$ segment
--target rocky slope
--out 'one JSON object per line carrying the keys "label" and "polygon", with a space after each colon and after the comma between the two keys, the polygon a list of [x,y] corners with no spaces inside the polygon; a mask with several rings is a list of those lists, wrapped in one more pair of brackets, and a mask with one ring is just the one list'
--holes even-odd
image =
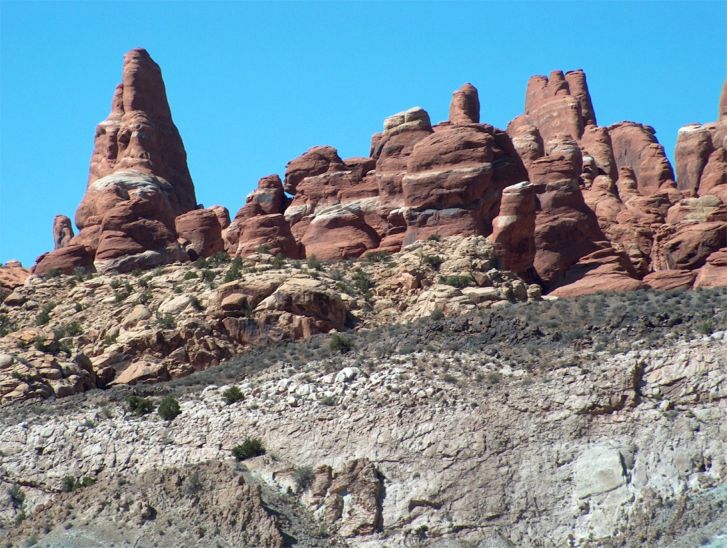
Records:
{"label": "rocky slope", "polygon": [[[317,335],[303,342],[277,344],[168,384],[137,388],[135,394],[157,401],[171,393],[181,402],[181,413],[171,421],[131,413],[125,401],[131,389],[119,387],[47,402],[18,404],[0,414],[0,484],[11,495],[1,501],[0,516],[10,544],[101,546],[112,538],[117,545],[198,543],[209,545],[279,546],[297,541],[304,546],[694,546],[727,534],[725,513],[727,357],[727,294],[717,291],[602,296],[508,306],[462,316],[357,332],[349,337],[352,349],[344,353],[327,348],[331,335]],[[267,453],[235,464],[232,449],[248,437],[259,438]],[[222,394],[231,385],[239,387],[243,399],[227,405]],[[75,491],[63,492],[68,477],[81,479]]]}
{"label": "rocky slope", "polygon": [[526,284],[514,274],[494,268],[497,262],[493,246],[480,236],[418,242],[397,255],[374,255],[356,262],[331,263],[291,261],[264,252],[231,262],[224,252],[213,259],[169,266],[145,273],[33,277],[24,285],[15,288],[0,306],[0,405],[33,397],[60,397],[97,387],[169,380],[207,368],[248,349],[281,340],[305,338],[315,334],[403,322],[435,314],[457,315],[468,311],[541,298],[539,286]]}

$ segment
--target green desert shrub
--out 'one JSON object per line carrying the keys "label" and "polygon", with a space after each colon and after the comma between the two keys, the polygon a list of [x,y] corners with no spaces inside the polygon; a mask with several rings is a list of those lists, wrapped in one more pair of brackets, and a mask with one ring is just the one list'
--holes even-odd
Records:
{"label": "green desert shrub", "polygon": [[312,466],[299,466],[301,467],[296,467],[293,473],[293,478],[297,487],[298,491],[303,491],[309,487],[313,481],[315,475]]}
{"label": "green desert shrub", "polygon": [[253,457],[265,454],[264,446],[259,438],[251,438],[249,437],[244,440],[242,444],[235,446],[232,450],[233,455],[239,462]]}
{"label": "green desert shrub", "polygon": [[238,257],[232,260],[230,265],[223,279],[224,283],[230,282],[239,279],[241,275],[242,259]]}
{"label": "green desert shrub", "polygon": [[439,282],[444,284],[452,286],[457,288],[461,288],[469,286],[473,284],[473,279],[468,275],[451,275],[449,276],[440,276]]}
{"label": "green desert shrub", "polygon": [[443,258],[437,255],[424,255],[422,258],[422,263],[427,266],[429,266],[437,271],[441,265],[444,261]]}
{"label": "green desert shrub", "polygon": [[363,293],[367,293],[373,286],[373,282],[367,273],[361,269],[356,269],[353,274],[352,280],[353,282],[353,286],[359,291]]}
{"label": "green desert shrub", "polygon": [[163,398],[159,404],[157,411],[160,417],[165,420],[170,421],[177,417],[181,413],[181,409],[179,403],[173,396],[168,396]]}
{"label": "green desert shrub", "polygon": [[49,322],[50,318],[50,313],[55,307],[57,303],[49,302],[42,306],[41,309],[36,318],[36,325],[39,326],[45,325]]}
{"label": "green desert shrub", "polygon": [[13,509],[19,509],[23,507],[25,500],[25,494],[21,488],[17,485],[12,485],[7,491],[7,495],[10,503]]}
{"label": "green desert shrub", "polygon": [[231,386],[224,391],[222,395],[223,399],[228,406],[242,400],[244,397],[242,392],[239,387],[235,386]]}
{"label": "green desert shrub", "polygon": [[231,262],[231,258],[225,251],[220,251],[208,258],[209,265],[213,267],[220,266],[227,263]]}
{"label": "green desert shrub", "polygon": [[151,413],[153,410],[153,402],[149,399],[133,395],[126,399],[127,408],[133,413],[138,416],[142,416]]}
{"label": "green desert shrub", "polygon": [[176,326],[176,322],[173,315],[169,313],[164,313],[164,314],[157,312],[156,315],[156,322],[159,327],[163,329],[174,329]]}
{"label": "green desert shrub", "polygon": [[318,271],[322,270],[323,265],[322,264],[315,256],[316,255],[312,255],[307,258],[307,259],[306,263],[309,269],[315,270]]}
{"label": "green desert shrub", "polygon": [[353,343],[351,339],[345,336],[338,333],[333,333],[330,339],[329,344],[329,348],[331,351],[343,353],[349,352],[353,347]]}

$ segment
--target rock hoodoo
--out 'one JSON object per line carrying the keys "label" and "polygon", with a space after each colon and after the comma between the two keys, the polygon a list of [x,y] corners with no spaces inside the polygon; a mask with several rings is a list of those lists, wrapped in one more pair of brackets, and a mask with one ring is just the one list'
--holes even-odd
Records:
{"label": "rock hoodoo", "polygon": [[[527,84],[524,113],[513,120],[504,132],[480,121],[479,91],[469,82],[453,92],[448,120],[434,125],[425,109],[414,107],[385,118],[382,132],[372,136],[369,156],[343,159],[333,146],[316,146],[287,163],[283,180],[275,174],[264,177],[231,222],[227,210],[219,205],[205,210],[197,205],[182,140],[173,124],[160,69],[145,50],[135,49],[125,56],[122,82],[115,91],[111,115],[97,127],[86,194],[76,213],[77,236],[67,217],[57,216],[54,225],[55,250],[40,257],[34,271],[39,275],[54,269],[69,272],[79,267],[123,271],[225,252],[241,257],[265,250],[292,258],[315,257],[322,260],[353,258],[374,252],[395,252],[416,241],[432,237],[485,236],[493,242],[500,265],[560,295],[649,287],[663,289],[715,282],[727,241],[727,109],[724,88],[717,122],[687,125],[679,131],[674,171],[651,126],[629,121],[599,127],[583,70],[532,77]],[[689,274],[706,268],[704,275]]]}

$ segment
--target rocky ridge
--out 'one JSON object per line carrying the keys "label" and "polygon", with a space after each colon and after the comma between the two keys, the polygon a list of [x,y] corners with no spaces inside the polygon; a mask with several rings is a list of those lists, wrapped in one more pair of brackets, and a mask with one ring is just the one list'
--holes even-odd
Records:
{"label": "rocky ridge", "polygon": [[125,56],[122,82],[115,92],[110,116],[98,126],[86,194],[74,217],[81,232],[74,237],[68,217],[58,216],[54,224],[55,250],[40,257],[33,271],[37,275],[77,269],[124,272],[210,256],[223,250],[232,256],[253,256],[261,245],[292,259],[338,260],[382,252],[394,252],[430,236],[486,236],[493,242],[502,265],[557,296],[663,287],[710,287],[727,283],[722,257],[727,247],[727,168],[723,98],[717,122],[681,128],[676,153],[676,176],[652,127],[630,121],[599,127],[583,70],[532,77],[527,86],[524,113],[513,120],[504,131],[482,122],[477,88],[468,83],[452,94],[449,120],[435,124],[420,106],[386,117],[382,132],[372,136],[369,156],[342,159],[333,146],[316,146],[287,163],[284,177],[265,176],[232,220],[221,205],[206,209],[197,204],[183,145],[172,119],[159,68],[146,51],[137,48]]}

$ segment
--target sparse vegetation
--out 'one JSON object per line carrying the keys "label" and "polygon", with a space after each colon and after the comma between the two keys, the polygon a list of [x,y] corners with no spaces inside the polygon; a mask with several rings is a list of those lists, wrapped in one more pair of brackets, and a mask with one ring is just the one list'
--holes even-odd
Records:
{"label": "sparse vegetation", "polygon": [[26,496],[21,487],[15,484],[7,489],[7,494],[10,504],[14,510],[18,510],[22,508],[24,504]]}
{"label": "sparse vegetation", "polygon": [[322,263],[314,256],[316,255],[312,255],[307,258],[306,263],[308,268],[317,271],[321,271],[323,267]]}
{"label": "sparse vegetation", "polygon": [[232,260],[228,269],[223,279],[223,282],[226,283],[239,279],[241,277],[242,259],[237,257]]}
{"label": "sparse vegetation", "polygon": [[338,333],[333,333],[329,341],[329,349],[334,352],[345,353],[350,351],[353,347],[353,343],[350,338],[345,336]]}
{"label": "sparse vegetation", "polygon": [[127,397],[126,402],[128,410],[138,416],[142,416],[151,413],[153,410],[154,406],[152,401],[146,398],[141,397],[134,395]]}
{"label": "sparse vegetation", "polygon": [[437,255],[423,255],[421,260],[423,264],[432,268],[437,271],[443,262],[445,262],[443,258]]}
{"label": "sparse vegetation", "polygon": [[384,263],[392,261],[392,254],[385,252],[373,252],[366,255],[365,258],[366,262],[371,263]]}
{"label": "sparse vegetation", "polygon": [[95,484],[96,480],[93,478],[85,476],[79,478],[69,475],[63,477],[61,487],[62,491],[67,493],[72,492],[78,489],[89,487]]}
{"label": "sparse vegetation", "polygon": [[56,302],[50,302],[43,305],[41,309],[36,318],[36,325],[41,326],[46,325],[50,320],[50,313],[56,306]]}
{"label": "sparse vegetation", "polygon": [[6,313],[0,313],[0,338],[16,330],[16,324],[10,318]]}
{"label": "sparse vegetation", "polygon": [[230,262],[231,258],[227,253],[223,251],[219,251],[207,259],[208,264],[212,267],[217,267]]}
{"label": "sparse vegetation", "polygon": [[176,327],[176,323],[175,319],[173,315],[169,313],[161,313],[157,311],[155,315],[156,325],[162,329],[173,329]]}
{"label": "sparse vegetation", "polygon": [[157,411],[161,418],[167,421],[171,421],[175,418],[181,413],[181,409],[179,403],[173,396],[168,396],[163,398],[159,404]]}
{"label": "sparse vegetation", "polygon": [[371,288],[373,288],[373,282],[368,274],[362,269],[358,268],[353,273],[352,281],[355,289],[364,294],[368,294]]}
{"label": "sparse vegetation", "polygon": [[310,466],[299,466],[301,467],[296,467],[293,473],[293,476],[298,492],[301,492],[307,489],[312,483],[315,476],[313,468]]}
{"label": "sparse vegetation", "polygon": [[451,275],[449,276],[440,276],[439,281],[444,284],[452,286],[458,288],[463,288],[474,284],[473,279],[468,275]]}
{"label": "sparse vegetation", "polygon": [[244,440],[242,444],[235,446],[232,450],[233,455],[239,462],[247,459],[265,454],[264,446],[259,438],[251,438],[249,437]]}
{"label": "sparse vegetation", "polygon": [[231,405],[235,403],[244,399],[244,395],[238,386],[231,386],[224,391],[222,395],[223,399],[227,405]]}

